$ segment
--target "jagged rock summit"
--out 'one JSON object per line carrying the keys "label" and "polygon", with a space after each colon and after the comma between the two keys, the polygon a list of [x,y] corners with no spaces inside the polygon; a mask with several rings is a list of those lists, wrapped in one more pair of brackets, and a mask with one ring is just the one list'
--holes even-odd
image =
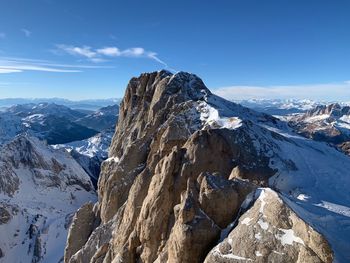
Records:
{"label": "jagged rock summit", "polygon": [[[268,258],[277,263],[280,258],[290,262],[332,262],[335,250],[340,261],[350,256],[342,250],[349,242],[345,235],[340,236],[341,243],[329,243],[340,226],[336,223],[339,218],[327,215],[327,229],[319,215],[325,211],[307,200],[334,200],[337,194],[345,202],[350,202],[346,193],[335,193],[325,189],[334,173],[334,165],[343,164],[336,173],[346,172],[350,165],[345,156],[328,146],[303,139],[292,132],[285,123],[267,114],[259,113],[223,99],[211,93],[197,76],[183,72],[175,74],[164,71],[143,74],[130,80],[120,107],[118,125],[110,147],[109,158],[103,163],[98,184],[98,203],[82,207],[74,217],[65,252],[64,262],[218,262],[240,262],[244,260],[262,262]],[[326,157],[325,152],[334,155],[331,167],[326,168],[318,166]],[[312,165],[316,166],[316,173],[306,169]],[[323,168],[322,177],[318,176],[317,170]],[[347,218],[341,224],[348,224]],[[302,156],[310,156],[305,161]],[[343,183],[349,180],[342,177]],[[78,231],[82,234],[76,237]]]}

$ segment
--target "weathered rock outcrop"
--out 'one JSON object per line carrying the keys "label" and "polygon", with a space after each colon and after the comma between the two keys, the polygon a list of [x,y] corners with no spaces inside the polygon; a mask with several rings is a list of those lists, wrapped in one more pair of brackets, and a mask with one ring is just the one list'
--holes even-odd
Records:
{"label": "weathered rock outcrop", "polygon": [[71,226],[69,230],[67,243],[65,251],[65,255],[64,262],[68,262],[68,258],[69,259],[87,242],[91,234],[94,229],[95,217],[93,210],[93,206],[92,203],[87,203],[80,208],[76,213],[73,219]]}
{"label": "weathered rock outcrop", "polygon": [[229,235],[208,254],[205,263],[223,262],[227,263],[240,262],[308,262],[312,263],[321,262],[333,262],[332,252],[327,241],[318,233],[297,216],[282,200],[277,193],[267,188],[263,189],[259,189],[256,193],[258,197],[253,206],[245,213],[240,217],[238,225],[233,229]]}
{"label": "weathered rock outcrop", "polygon": [[[161,71],[143,75],[130,81],[120,108],[118,126],[111,145],[109,157],[103,164],[98,184],[99,201],[94,205],[94,216],[101,219],[101,224],[94,230],[85,244],[78,242],[81,247],[74,255],[66,253],[65,262],[203,262],[209,252],[233,225],[242,212],[242,205],[249,194],[255,191],[257,187],[263,185],[267,186],[269,178],[275,174],[276,170],[270,167],[272,156],[279,162],[280,158],[276,153],[279,146],[268,138],[287,140],[283,137],[255,123],[273,123],[278,125],[277,120],[268,115],[256,113],[211,94],[200,79],[194,75],[181,72],[174,75],[165,71]],[[72,234],[67,245],[67,250],[75,252],[77,248]],[[292,167],[293,161],[283,161]],[[78,213],[75,220],[80,220]]]}

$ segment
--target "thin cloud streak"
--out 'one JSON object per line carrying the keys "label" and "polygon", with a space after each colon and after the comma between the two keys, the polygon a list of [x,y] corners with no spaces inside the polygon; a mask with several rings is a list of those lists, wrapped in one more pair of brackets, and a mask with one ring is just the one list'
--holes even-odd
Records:
{"label": "thin cloud streak", "polygon": [[324,100],[322,99],[336,100],[343,97],[346,101],[350,99],[350,81],[344,81],[337,83],[314,84],[300,85],[262,86],[234,86],[218,88],[213,90],[214,93],[220,96],[230,100],[260,99],[289,99],[287,98],[303,99],[308,98],[306,99]]}
{"label": "thin cloud streak", "polygon": [[3,74],[16,73],[22,72],[22,70],[18,69],[0,68],[0,74]]}
{"label": "thin cloud streak", "polygon": [[56,63],[43,60],[30,59],[22,58],[4,58],[0,57],[0,74],[18,73],[26,71],[39,71],[44,72],[67,73],[74,73],[81,72],[85,69],[103,68],[107,68],[107,67],[91,65],[73,65]]}
{"label": "thin cloud streak", "polygon": [[17,73],[25,71],[38,71],[49,72],[66,73],[81,72],[81,70],[63,69],[52,68],[48,67],[31,65],[17,65],[15,66],[0,66],[0,74],[15,73]]}
{"label": "thin cloud streak", "polygon": [[36,59],[21,58],[15,57],[0,57],[0,63],[4,64],[5,63],[26,64],[28,64],[26,63],[38,65],[49,66],[58,67],[75,68],[97,69],[102,68],[113,68],[113,66],[104,66],[98,65],[92,64],[94,65],[80,64],[68,64],[56,63],[48,60]]}

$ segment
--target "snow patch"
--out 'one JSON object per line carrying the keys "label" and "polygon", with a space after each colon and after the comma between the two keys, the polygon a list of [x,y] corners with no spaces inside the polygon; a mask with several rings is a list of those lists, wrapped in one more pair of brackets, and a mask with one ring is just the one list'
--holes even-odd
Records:
{"label": "snow patch", "polygon": [[304,201],[310,198],[310,197],[304,194],[299,194],[297,197],[298,200]]}
{"label": "snow patch", "polygon": [[283,232],[283,234],[279,234],[275,235],[276,238],[280,240],[283,246],[286,245],[292,245],[294,241],[295,242],[301,244],[305,246],[305,245],[302,239],[296,236],[295,235],[293,230],[291,229],[280,229],[279,227],[279,230]]}
{"label": "snow patch", "polygon": [[306,118],[305,122],[309,122],[307,123],[318,121],[325,120],[329,118],[331,116],[328,114],[320,114],[322,115],[318,115]]}
{"label": "snow patch", "polygon": [[263,255],[258,251],[256,251],[255,254],[257,257],[262,257]]}
{"label": "snow patch", "polygon": [[213,255],[215,255],[225,259],[233,259],[237,260],[252,261],[252,259],[243,257],[237,255],[231,254],[222,254],[218,247],[219,246],[216,246],[213,251]]}
{"label": "snow patch", "polygon": [[250,221],[253,219],[246,217],[248,218],[243,219],[241,222],[241,224],[250,225]]}
{"label": "snow patch", "polygon": [[259,218],[258,223],[263,230],[267,230],[269,226],[270,225],[266,222],[264,222],[261,218],[260,220]]}
{"label": "snow patch", "polygon": [[201,102],[198,107],[198,111],[200,112],[200,119],[204,125],[203,126],[215,127],[218,126],[222,128],[233,129],[239,128],[242,124],[241,122],[242,122],[240,118],[236,117],[222,117],[219,115],[219,111],[215,108],[211,106],[206,102]]}
{"label": "snow patch", "polygon": [[104,161],[106,162],[113,162],[117,163],[121,160],[119,158],[115,156],[116,157],[109,157],[109,158]]}
{"label": "snow patch", "polygon": [[283,255],[285,254],[274,250],[272,252],[279,255]]}
{"label": "snow patch", "polygon": [[260,232],[256,234],[255,233],[255,238],[259,240],[261,240],[262,236]]}

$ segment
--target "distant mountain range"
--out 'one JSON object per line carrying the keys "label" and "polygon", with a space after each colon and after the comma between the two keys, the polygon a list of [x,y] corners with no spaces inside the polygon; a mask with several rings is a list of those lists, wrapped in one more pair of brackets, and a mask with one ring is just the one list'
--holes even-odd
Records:
{"label": "distant mountain range", "polygon": [[13,136],[24,132],[28,132],[36,137],[46,140],[50,144],[59,144],[83,140],[93,136],[106,129],[114,128],[119,110],[118,105],[103,107],[94,112],[86,112],[75,110],[63,105],[59,105],[55,103],[40,103],[38,104],[31,103],[12,106],[0,113],[0,135],[1,133],[0,143],[4,143]]}
{"label": "distant mountain range", "polygon": [[110,106],[102,107],[95,111],[86,111],[72,109],[66,106],[48,102],[35,104],[36,103],[18,104],[7,108],[2,112],[0,112],[0,146],[9,143],[18,135],[25,134],[44,140],[55,148],[65,148],[70,154],[83,168],[91,178],[92,182],[96,186],[101,164],[103,160],[107,158],[108,148],[113,135],[119,112],[119,106],[115,104]]}
{"label": "distant mountain range", "polygon": [[121,99],[117,98],[101,99],[95,99],[79,100],[75,101],[62,98],[5,98],[0,100],[0,109],[4,109],[15,105],[22,104],[27,104],[32,103],[36,104],[43,103],[53,103],[69,107],[73,109],[81,109],[90,110],[94,111],[102,107],[118,104],[120,103]]}
{"label": "distant mountain range", "polygon": [[[307,111],[319,105],[323,105],[330,104],[336,102],[328,101],[317,101],[306,99],[251,99],[247,100],[235,100],[233,101],[240,104],[243,106],[262,112],[273,115],[282,115],[298,113],[302,113]],[[350,104],[349,102],[337,102],[340,104],[345,106]]]}

